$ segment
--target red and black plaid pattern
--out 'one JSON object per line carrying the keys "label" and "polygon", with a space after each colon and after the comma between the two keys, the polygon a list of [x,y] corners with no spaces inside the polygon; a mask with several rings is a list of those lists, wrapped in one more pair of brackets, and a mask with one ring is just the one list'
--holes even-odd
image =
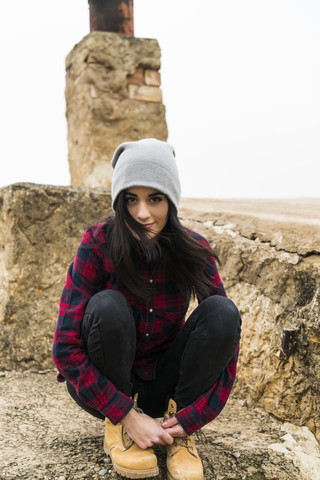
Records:
{"label": "red and black plaid pattern", "polygon": [[[52,359],[59,372],[58,381],[67,380],[74,385],[80,398],[90,406],[100,411],[116,425],[129,411],[133,405],[133,401],[116,388],[91,362],[85,351],[80,331],[81,322],[88,302],[92,296],[102,290],[111,289],[121,291],[131,305],[136,324],[137,334],[136,354],[133,368],[135,373],[144,379],[149,380],[154,378],[155,365],[161,353],[170,346],[185,321],[185,316],[188,306],[183,297],[169,280],[165,271],[150,265],[141,265],[141,272],[145,281],[154,292],[152,299],[149,303],[136,300],[130,293],[123,289],[104,247],[101,247],[111,226],[106,222],[89,228],[85,232],[75,258],[68,269],[66,283],[61,296],[59,313],[52,351]],[[217,416],[226,402],[236,375],[237,352],[212,388],[191,405],[178,414],[179,421],[188,433],[192,433]],[[212,282],[212,294],[226,296],[213,256],[208,263],[206,271]],[[209,243],[197,233],[191,232],[205,244]]]}

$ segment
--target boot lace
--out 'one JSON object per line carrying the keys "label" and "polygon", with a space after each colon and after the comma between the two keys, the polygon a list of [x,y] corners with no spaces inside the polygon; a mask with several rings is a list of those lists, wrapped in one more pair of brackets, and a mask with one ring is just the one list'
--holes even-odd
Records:
{"label": "boot lace", "polygon": [[178,437],[174,438],[174,440],[173,445],[186,448],[191,452],[193,452],[193,446],[190,440],[191,440],[191,437],[189,436],[185,436],[183,437]]}
{"label": "boot lace", "polygon": [[134,407],[133,405],[134,410],[138,412],[139,413],[143,414],[144,413],[142,409],[138,407],[138,403],[137,405],[138,399],[138,394],[137,392],[134,396]]}
{"label": "boot lace", "polygon": [[[190,437],[186,436],[187,437],[178,437],[178,440],[174,440],[174,444],[176,445],[183,446],[187,448],[192,450],[193,448],[189,441]],[[195,432],[196,437],[199,442],[203,444],[208,443],[208,440],[202,429],[199,429],[199,430]],[[175,402],[173,408],[175,409],[173,411],[169,407],[165,415],[168,414],[170,419],[171,418],[176,415],[176,405]],[[181,443],[176,443],[179,442]]]}
{"label": "boot lace", "polygon": [[200,430],[196,431],[195,434],[197,439],[200,443],[204,444],[208,443],[208,439],[204,432],[203,432],[201,428]]}

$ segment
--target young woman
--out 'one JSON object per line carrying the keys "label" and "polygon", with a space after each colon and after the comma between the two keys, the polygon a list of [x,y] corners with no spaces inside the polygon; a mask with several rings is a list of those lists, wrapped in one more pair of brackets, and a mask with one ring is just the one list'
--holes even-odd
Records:
{"label": "young woman", "polygon": [[[111,160],[114,171],[112,186],[112,198],[115,216],[86,230],[74,260],[70,266],[62,295],[53,348],[53,361],[59,371],[58,381],[67,381],[68,391],[77,403],[88,412],[105,420],[104,449],[111,457],[115,471],[128,478],[147,478],[158,474],[157,459],[152,449],[155,444],[166,445],[168,478],[172,480],[203,480],[202,464],[191,435],[216,417],[225,405],[235,379],[241,321],[239,313],[233,302],[227,299],[210,245],[202,236],[181,226],[177,215],[180,196],[180,185],[173,147],[166,143],[152,138],[139,141],[120,144]],[[200,303],[185,322],[185,317],[190,300],[194,295]]]}

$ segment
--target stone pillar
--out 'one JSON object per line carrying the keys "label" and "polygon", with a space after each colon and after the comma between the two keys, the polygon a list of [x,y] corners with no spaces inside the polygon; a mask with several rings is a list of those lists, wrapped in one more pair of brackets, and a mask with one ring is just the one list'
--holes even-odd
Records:
{"label": "stone pillar", "polygon": [[110,162],[114,150],[121,142],[153,137],[166,141],[168,133],[165,116],[165,108],[162,102],[162,94],[160,88],[160,49],[157,41],[153,39],[143,39],[107,32],[92,32],[76,45],[66,59],[66,94],[68,130],[69,165],[72,185],[100,187],[110,186],[112,174]]}

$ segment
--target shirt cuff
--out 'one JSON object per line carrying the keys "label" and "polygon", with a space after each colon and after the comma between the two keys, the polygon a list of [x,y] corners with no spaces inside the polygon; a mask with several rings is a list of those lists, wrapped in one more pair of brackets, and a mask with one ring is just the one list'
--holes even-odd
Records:
{"label": "shirt cuff", "polygon": [[192,434],[204,426],[206,423],[201,417],[198,411],[191,405],[176,413],[176,417],[180,424],[188,435]]}
{"label": "shirt cuff", "polygon": [[117,425],[129,412],[133,407],[134,403],[132,399],[131,399],[121,392],[117,390],[117,392],[112,399],[104,408],[100,410],[102,414],[106,417],[111,421],[113,425]]}

